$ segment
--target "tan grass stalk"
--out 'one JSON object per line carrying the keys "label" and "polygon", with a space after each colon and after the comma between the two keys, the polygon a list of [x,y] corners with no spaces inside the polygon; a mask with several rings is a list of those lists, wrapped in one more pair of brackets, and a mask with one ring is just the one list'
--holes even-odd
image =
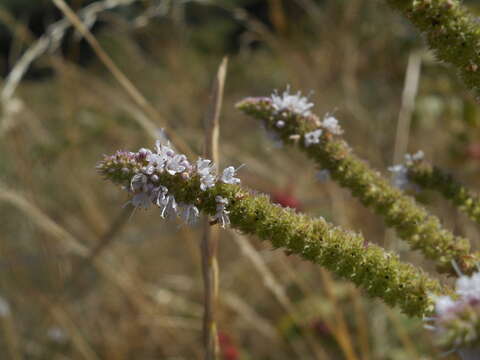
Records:
{"label": "tan grass stalk", "polygon": [[58,7],[79,33],[84,37],[98,57],[111,73],[118,82],[137,105],[152,119],[156,121],[159,126],[164,128],[168,133],[169,138],[178,150],[188,155],[192,155],[190,147],[179,137],[173,132],[169,132],[167,123],[161,116],[151,103],[145,98],[129,78],[127,77],[106,52],[86,25],[82,21],[63,0],[52,0],[54,4]]}
{"label": "tan grass stalk", "polygon": [[[203,233],[201,244],[202,269],[204,282],[204,309],[203,332],[203,338],[205,349],[205,359],[209,360],[218,358],[220,354],[218,335],[217,331],[216,314],[218,302],[218,285],[219,279],[217,254],[219,233],[217,228],[210,227],[209,218],[205,218],[203,225]],[[226,56],[222,61],[218,69],[214,82],[210,98],[210,104],[205,121],[205,149],[204,154],[205,158],[211,159],[214,163],[219,164],[219,159],[218,142],[220,126],[220,116],[223,98],[223,94],[228,62]]]}

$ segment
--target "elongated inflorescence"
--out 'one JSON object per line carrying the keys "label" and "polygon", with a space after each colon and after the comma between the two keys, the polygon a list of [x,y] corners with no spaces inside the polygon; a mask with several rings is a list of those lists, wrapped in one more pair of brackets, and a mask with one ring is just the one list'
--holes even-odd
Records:
{"label": "elongated inflorescence", "polygon": [[435,315],[428,319],[428,325],[425,326],[434,331],[440,345],[449,350],[456,350],[462,354],[472,354],[477,356],[470,359],[475,359],[480,358],[480,340],[479,336],[480,330],[480,273],[476,272],[471,277],[465,276],[460,276],[456,282],[456,292],[453,299],[451,296],[443,296],[435,297]]}
{"label": "elongated inflorescence", "polygon": [[306,259],[324,266],[338,275],[353,282],[365,290],[371,297],[379,297],[392,306],[398,306],[407,314],[413,316],[422,316],[433,311],[433,301],[429,294],[441,294],[443,290],[437,281],[430,278],[420,270],[409,264],[403,263],[394,255],[373,244],[368,244],[361,235],[334,226],[321,218],[311,218],[270,202],[266,195],[255,195],[238,185],[240,181],[235,175],[235,169],[229,166],[220,176],[214,173],[214,166],[208,159],[200,159],[192,165],[184,155],[174,153],[170,146],[157,143],[155,151],[141,149],[137,152],[120,151],[112,156],[107,156],[98,164],[97,169],[105,178],[123,186],[132,196],[130,203],[136,207],[148,208],[153,204],[159,207],[162,218],[180,213],[179,209],[188,214],[187,219],[197,217],[200,210],[212,217],[212,222],[225,226],[229,225],[245,233],[256,235],[264,240],[269,240],[274,248],[283,248],[289,253],[297,254]]}
{"label": "elongated inflorescence", "polygon": [[404,166],[408,180],[407,181],[423,189],[434,190],[442,194],[445,198],[449,200],[463,212],[469,216],[474,221],[480,224],[480,196],[463,185],[452,176],[438,167],[433,165],[422,158],[414,161],[407,162]]}
{"label": "elongated inflorescence", "polygon": [[373,170],[363,161],[353,154],[347,143],[338,136],[343,132],[335,118],[329,115],[322,120],[310,113],[306,115],[296,111],[294,106],[290,105],[282,109],[273,106],[273,99],[268,96],[258,98],[248,98],[240,102],[237,107],[247,114],[263,121],[267,129],[275,131],[284,143],[297,146],[316,162],[323,169],[329,171],[329,175],[342,186],[348,188],[365,206],[370,207],[378,214],[384,217],[387,224],[395,229],[400,237],[408,242],[413,249],[417,249],[423,252],[427,258],[433,260],[437,263],[439,271],[453,273],[452,261],[456,262],[465,274],[475,271],[475,265],[478,260],[477,256],[470,254],[470,245],[467,239],[453,235],[450,231],[443,228],[438,218],[430,214],[422,207],[417,204],[414,199],[393,186],[378,172]]}
{"label": "elongated inflorescence", "polygon": [[[97,170],[106,177],[116,183],[122,184],[125,190],[133,195],[128,203],[137,208],[147,209],[154,204],[160,208],[160,217],[165,218],[179,215],[188,224],[195,224],[199,216],[199,211],[196,205],[196,198],[181,195],[179,202],[165,179],[172,181],[177,178],[185,180],[193,178],[197,184],[200,191],[204,192],[219,183],[230,184],[240,184],[240,179],[236,177],[236,169],[232,166],[225,168],[221,175],[217,175],[215,166],[210,160],[200,158],[192,165],[184,154],[177,154],[169,144],[163,144],[157,140],[154,151],[143,148],[136,152],[118,151],[112,156],[106,156],[97,166]],[[219,196],[215,197],[216,205],[216,212],[213,219],[224,226],[229,224],[228,212],[225,208],[229,201]]]}
{"label": "elongated inflorescence", "polygon": [[480,27],[478,22],[458,0],[385,0],[389,5],[398,10],[405,16],[424,34],[431,49],[433,49],[438,59],[455,66],[468,87],[475,91],[476,97],[480,96],[480,50],[478,45],[480,41]]}

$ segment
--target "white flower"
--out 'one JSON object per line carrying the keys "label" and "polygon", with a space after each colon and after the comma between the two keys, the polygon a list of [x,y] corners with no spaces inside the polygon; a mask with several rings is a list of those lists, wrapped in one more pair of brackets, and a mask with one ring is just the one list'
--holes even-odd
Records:
{"label": "white flower", "polygon": [[199,211],[197,207],[191,204],[183,204],[179,206],[182,208],[181,215],[181,217],[185,222],[188,225],[193,225],[198,221],[199,215]]}
{"label": "white flower", "polygon": [[141,173],[138,173],[133,176],[130,182],[130,189],[134,192],[140,191],[144,191],[144,189],[147,183],[147,176]]}
{"label": "white flower", "polygon": [[457,280],[456,285],[456,292],[464,298],[468,300],[480,300],[480,272],[476,272],[470,277],[466,276],[462,276]]}
{"label": "white flower", "polygon": [[321,136],[323,132],[321,129],[317,129],[317,130],[310,132],[306,133],[304,136],[305,146],[309,146],[312,144],[318,144],[320,141],[320,136]]}
{"label": "white flower", "polygon": [[201,180],[200,189],[203,191],[207,190],[207,189],[212,187],[215,186],[216,181],[216,177],[215,176],[211,174],[207,174],[207,175],[201,177],[200,182]]}
{"label": "white flower", "polygon": [[163,144],[162,141],[162,140],[156,140],[155,149],[157,153],[158,154],[167,157],[172,157],[175,155],[175,151],[171,148],[169,143],[167,141],[167,145]]}
{"label": "white flower", "polygon": [[196,165],[197,172],[200,176],[200,180],[201,182],[200,187],[202,191],[203,191],[214,186],[216,181],[216,176],[212,173],[214,169],[214,164],[210,161],[212,160],[204,159],[199,158]]}
{"label": "white flower", "polygon": [[325,169],[318,171],[316,174],[316,178],[321,182],[326,182],[330,180],[330,175],[331,177],[330,171],[326,169]]}
{"label": "white flower", "polygon": [[325,128],[331,133],[335,135],[341,135],[343,132],[342,128],[339,126],[338,121],[335,117],[331,116],[327,116],[323,121],[322,124],[324,128]]}
{"label": "white flower", "polygon": [[285,125],[285,121],[281,120],[278,120],[275,124],[276,127],[279,128],[283,128]]}
{"label": "white flower", "polygon": [[230,184],[238,184],[241,182],[239,178],[234,177],[236,172],[239,169],[236,169],[232,166],[228,166],[230,167],[225,168],[222,175],[220,180],[225,183]]}
{"label": "white flower", "polygon": [[403,165],[396,165],[388,168],[389,171],[393,173],[392,183],[394,186],[400,189],[404,189],[404,190],[410,187],[409,181],[408,178],[408,169]]}
{"label": "white flower", "polygon": [[299,91],[295,94],[289,94],[290,88],[288,85],[286,89],[281,96],[276,90],[270,97],[272,104],[273,108],[278,112],[285,110],[289,110],[295,113],[300,115],[307,116],[311,114],[310,110],[315,104],[308,102],[308,98],[301,95],[301,92]]}
{"label": "white flower", "polygon": [[225,228],[225,226],[230,224],[230,220],[228,216],[229,212],[225,209],[228,204],[228,199],[224,198],[220,196],[216,196],[215,200],[216,200],[217,204],[216,209],[216,213],[213,218],[214,221],[216,221],[221,224],[222,227]]}
{"label": "white flower", "polygon": [[190,165],[185,155],[176,154],[173,158],[169,158],[166,163],[165,168],[166,171],[171,175],[175,175],[176,173],[180,173],[184,171],[190,167]]}
{"label": "white flower", "polygon": [[211,160],[199,158],[196,164],[197,172],[200,176],[204,176],[210,174],[213,170],[214,165],[213,164],[211,161]]}
{"label": "white flower", "polygon": [[160,186],[153,191],[156,195],[156,205],[160,208],[161,212],[161,217],[164,218],[171,217],[177,214],[177,210],[178,206],[174,196],[168,194],[168,189],[164,186]]}
{"label": "white flower", "polygon": [[156,153],[150,153],[146,155],[146,159],[149,163],[149,165],[154,167],[159,171],[163,169],[168,160],[169,160],[175,156],[175,152],[171,147],[167,145],[163,145],[160,140],[157,140],[155,145]]}
{"label": "white flower", "polygon": [[435,299],[435,310],[438,316],[442,316],[446,314],[455,308],[457,304],[450,296],[440,296]]}
{"label": "white flower", "polygon": [[167,160],[167,157],[157,154],[151,153],[146,155],[146,160],[149,162],[148,167],[152,167],[150,168],[155,169],[161,170]]}
{"label": "white flower", "polygon": [[177,204],[174,196],[169,194],[166,198],[166,203],[165,205],[161,207],[161,217],[164,218],[171,217],[177,215]]}
{"label": "white flower", "polygon": [[410,154],[406,154],[405,157],[405,161],[406,165],[410,166],[412,165],[416,162],[418,162],[424,159],[424,152],[421,150],[412,155]]}

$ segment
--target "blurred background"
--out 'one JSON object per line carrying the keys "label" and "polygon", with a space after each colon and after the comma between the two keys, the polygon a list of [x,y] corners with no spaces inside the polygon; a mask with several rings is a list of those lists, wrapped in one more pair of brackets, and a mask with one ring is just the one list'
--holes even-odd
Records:
{"label": "blurred background", "polygon": [[[0,149],[0,359],[46,360],[201,359],[203,297],[199,243],[203,228],[187,228],[161,219],[157,210],[135,212],[121,207],[128,199],[122,190],[102,181],[94,167],[103,154],[152,146],[161,127],[188,145],[194,154],[201,154],[204,142],[204,123],[214,76],[223,56],[229,57],[220,130],[221,166],[247,164],[239,173],[243,184],[258,191],[271,194],[272,200],[362,233],[370,241],[400,253],[403,259],[431,271],[432,266],[406,248],[379,219],[333,182],[318,182],[315,167],[301,153],[277,146],[257,123],[236,111],[233,104],[247,96],[268,96],[275,89],[283,90],[287,84],[310,95],[316,114],[334,113],[345,130],[345,137],[357,153],[388,177],[387,167],[402,159],[403,153],[424,149],[427,158],[449,170],[467,184],[478,188],[480,160],[480,110],[453,70],[435,61],[416,31],[381,1],[361,0],[103,0],[70,0],[69,5],[81,15],[102,48],[152,106],[153,112],[137,104],[78,32],[71,28],[59,10],[49,0],[0,0],[0,74],[1,78]],[[220,301],[217,312],[222,360],[263,359],[437,359],[440,355],[420,319],[410,319],[374,300],[366,299],[360,291],[319,268],[238,233],[222,230],[219,249]],[[476,248],[479,228],[433,193],[418,193],[416,197],[443,220],[447,228],[470,238]],[[466,4],[480,15],[480,7],[472,0]]]}

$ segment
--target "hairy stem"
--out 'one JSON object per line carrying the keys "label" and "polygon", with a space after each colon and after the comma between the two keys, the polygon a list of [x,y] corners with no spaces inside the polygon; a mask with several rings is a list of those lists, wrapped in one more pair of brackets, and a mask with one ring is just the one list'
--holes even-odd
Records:
{"label": "hairy stem", "polygon": [[[164,173],[159,176],[159,183],[168,188],[179,202],[193,204],[206,213],[213,216],[216,212],[216,195],[228,199],[228,209],[231,226],[247,234],[255,235],[270,242],[274,248],[284,248],[287,254],[296,254],[305,259],[323,266],[340,277],[351,281],[364,290],[369,296],[383,299],[388,305],[400,307],[403,312],[410,316],[423,316],[433,311],[433,301],[430,294],[441,294],[444,290],[438,282],[430,278],[419,269],[409,264],[401,262],[397,256],[373,244],[369,244],[361,235],[332,225],[322,218],[312,218],[272,203],[266,195],[254,195],[249,191],[237,185],[218,183],[213,187],[203,191],[199,189],[200,181],[198,175],[187,179],[180,174],[174,175]],[[129,170],[139,165],[123,161],[113,162],[108,159],[100,163],[99,170],[106,178],[127,187],[130,182]]]}
{"label": "hairy stem", "polygon": [[425,189],[438,191],[440,193],[474,221],[480,224],[480,196],[477,194],[471,191],[465,186],[460,183],[451,175],[439,168],[425,161],[418,162],[414,162],[411,166],[408,166],[408,179]]}
{"label": "hairy stem", "polygon": [[398,10],[412,22],[414,26],[424,34],[430,47],[435,53],[438,59],[456,67],[465,83],[469,88],[473,90],[478,99],[480,95],[480,27],[476,20],[458,0],[385,0],[391,7]]}
{"label": "hairy stem", "polygon": [[[427,258],[437,262],[439,272],[448,272],[455,274],[452,264],[453,260],[464,273],[471,273],[476,270],[477,257],[470,254],[470,245],[467,239],[456,236],[449,231],[443,228],[438,218],[430,214],[422,207],[418,205],[412,197],[406,195],[398,189],[391,186],[387,180],[379,173],[370,168],[367,164],[356,156],[345,141],[335,137],[325,129],[318,143],[307,146],[303,140],[306,134],[317,129],[321,129],[321,121],[314,115],[303,116],[288,110],[276,111],[273,107],[269,98],[249,98],[239,103],[237,107],[249,115],[264,121],[268,129],[275,131],[286,144],[296,145],[318,164],[323,168],[329,170],[333,178],[343,187],[350,189],[353,195],[359,199],[366,207],[370,207],[378,214],[384,217],[386,224],[395,229],[398,235],[410,244],[411,248],[420,250]],[[281,127],[275,126],[280,121],[286,125]]]}

